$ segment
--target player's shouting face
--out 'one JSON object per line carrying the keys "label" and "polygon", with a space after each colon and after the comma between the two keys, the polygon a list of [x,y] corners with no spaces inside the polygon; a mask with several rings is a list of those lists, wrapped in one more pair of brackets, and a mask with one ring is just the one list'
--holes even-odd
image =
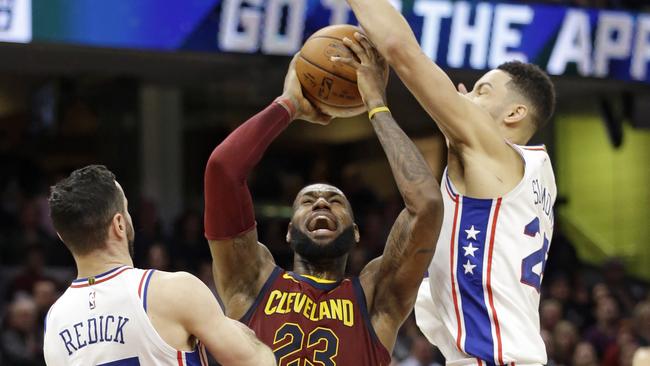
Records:
{"label": "player's shouting face", "polygon": [[360,240],[357,226],[354,221],[351,207],[345,195],[336,187],[324,184],[315,184],[303,188],[298,194],[294,202],[294,212],[287,235],[287,241],[295,252],[304,258],[312,262],[317,262],[339,258],[347,254],[356,242]]}

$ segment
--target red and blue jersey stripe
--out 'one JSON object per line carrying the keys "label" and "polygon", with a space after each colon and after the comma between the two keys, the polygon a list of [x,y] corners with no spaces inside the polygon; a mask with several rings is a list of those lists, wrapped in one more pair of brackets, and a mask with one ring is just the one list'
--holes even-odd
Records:
{"label": "red and blue jersey stripe", "polygon": [[451,253],[450,259],[452,295],[454,302],[457,324],[456,345],[460,351],[477,358],[477,365],[503,365],[502,342],[499,322],[494,303],[491,285],[494,238],[502,199],[479,199],[458,195],[453,188],[447,175],[445,188],[454,202],[454,226],[450,245]]}

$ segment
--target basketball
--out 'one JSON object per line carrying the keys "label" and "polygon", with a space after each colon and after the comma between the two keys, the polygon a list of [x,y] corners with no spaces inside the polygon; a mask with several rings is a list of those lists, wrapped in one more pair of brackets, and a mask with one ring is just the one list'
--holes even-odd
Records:
{"label": "basketball", "polygon": [[312,35],[304,44],[296,61],[296,71],[303,88],[303,94],[308,99],[324,113],[334,117],[351,117],[362,113],[366,110],[357,87],[356,70],[348,65],[336,64],[329,59],[334,56],[349,58],[354,56],[352,51],[346,47],[342,40],[347,37],[355,42],[354,33],[363,31],[358,27],[349,25],[336,25],[323,28]]}

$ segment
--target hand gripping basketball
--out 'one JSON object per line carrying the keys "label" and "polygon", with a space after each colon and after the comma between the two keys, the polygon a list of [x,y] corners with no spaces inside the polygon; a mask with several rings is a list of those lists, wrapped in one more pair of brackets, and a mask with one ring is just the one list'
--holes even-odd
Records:
{"label": "hand gripping basketball", "polygon": [[299,57],[296,61],[296,71],[306,97],[323,112],[335,117],[350,117],[363,113],[366,109],[357,86],[357,71],[352,67],[344,63],[337,63],[332,61],[331,57],[353,58],[357,57],[343,41],[346,37],[352,39],[355,33],[361,32],[360,28],[349,25],[336,25],[324,28],[315,33],[308,39],[299,53]]}

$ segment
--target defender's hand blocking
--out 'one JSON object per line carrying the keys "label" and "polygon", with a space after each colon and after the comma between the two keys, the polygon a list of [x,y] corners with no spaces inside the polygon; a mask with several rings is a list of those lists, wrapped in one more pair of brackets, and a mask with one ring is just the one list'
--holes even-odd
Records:
{"label": "defender's hand blocking", "polygon": [[332,61],[342,63],[354,68],[357,72],[357,83],[359,91],[366,106],[369,110],[386,105],[386,95],[385,91],[387,83],[387,70],[386,62],[364,34],[358,33],[354,34],[357,43],[347,37],[343,39],[344,44],[353,51],[359,61],[353,58],[331,57]]}
{"label": "defender's hand blocking", "polygon": [[326,125],[329,124],[332,119],[332,117],[325,114],[320,111],[307,100],[303,95],[301,85],[295,70],[295,65],[298,54],[296,54],[291,62],[285,79],[282,97],[287,98],[292,102],[296,110],[296,114],[292,117],[316,124]]}

